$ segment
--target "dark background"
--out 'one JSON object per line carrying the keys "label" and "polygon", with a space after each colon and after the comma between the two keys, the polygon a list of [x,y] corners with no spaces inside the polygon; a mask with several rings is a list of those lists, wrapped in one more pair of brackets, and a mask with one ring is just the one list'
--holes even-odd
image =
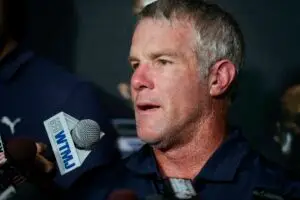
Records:
{"label": "dark background", "polygon": [[[117,89],[118,82],[129,82],[131,72],[127,62],[127,56],[129,52],[130,40],[135,20],[131,13],[131,0],[114,0],[28,0],[29,19],[27,31],[27,40],[34,50],[41,55],[49,58],[82,77],[95,83],[102,94],[103,99],[108,107],[113,118],[129,118],[133,116],[128,102],[121,97]],[[273,117],[267,114],[267,110],[272,108],[272,96],[276,96],[278,89],[293,68],[300,67],[299,59],[300,31],[300,1],[294,0],[215,0],[236,17],[244,33],[246,44],[246,63],[241,75],[238,95],[231,112],[230,119],[233,124],[239,124],[244,130],[245,135],[258,147],[266,146],[270,141],[271,134],[268,127]],[[276,149],[269,147],[267,153],[276,155]]]}

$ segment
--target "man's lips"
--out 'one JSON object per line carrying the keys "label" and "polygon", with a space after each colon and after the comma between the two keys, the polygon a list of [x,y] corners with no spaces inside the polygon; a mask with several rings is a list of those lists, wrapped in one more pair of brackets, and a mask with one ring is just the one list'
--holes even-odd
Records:
{"label": "man's lips", "polygon": [[146,111],[153,110],[161,107],[157,104],[151,103],[138,103],[137,105],[136,103],[136,108],[140,111]]}

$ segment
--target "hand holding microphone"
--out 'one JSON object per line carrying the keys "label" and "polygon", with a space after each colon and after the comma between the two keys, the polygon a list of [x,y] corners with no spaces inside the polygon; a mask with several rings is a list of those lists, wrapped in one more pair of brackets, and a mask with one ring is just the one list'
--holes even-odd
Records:
{"label": "hand holding microphone", "polygon": [[5,146],[1,140],[1,143],[3,147],[1,154],[0,179],[0,200],[9,199],[16,197],[22,197],[21,200],[24,197],[27,197],[31,199],[38,194],[39,196],[45,187],[44,186],[52,184],[50,173],[53,171],[54,167],[53,163],[52,163],[42,156],[42,154],[46,149],[46,145],[41,143],[37,143],[32,140],[23,138],[16,138],[12,140],[10,140]]}
{"label": "hand holding microphone", "polygon": [[[20,173],[17,177],[23,177],[26,179],[37,181],[41,183],[42,180],[46,178],[48,174],[54,170],[54,164],[47,160],[42,154],[46,149],[46,145],[41,143],[37,143],[32,140],[23,138],[18,138],[9,141],[5,147],[5,153],[2,152],[2,165],[9,165],[11,169],[12,167]],[[51,178],[53,177],[48,177]]]}
{"label": "hand holding microphone", "polygon": [[38,171],[47,173],[54,169],[54,165],[43,156],[42,155],[45,151],[47,147],[45,144],[41,143],[34,142],[33,140],[22,138],[18,138],[8,141],[8,142],[6,146],[6,153],[7,159],[6,157],[2,160],[6,161],[8,158],[10,162],[11,162],[18,167],[19,167],[26,170],[30,170],[33,168],[38,169]]}

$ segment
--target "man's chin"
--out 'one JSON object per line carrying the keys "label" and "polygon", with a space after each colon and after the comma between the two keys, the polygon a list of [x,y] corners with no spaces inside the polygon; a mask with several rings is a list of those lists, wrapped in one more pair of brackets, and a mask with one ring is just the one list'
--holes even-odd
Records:
{"label": "man's chin", "polygon": [[160,140],[159,139],[155,139],[151,138],[152,139],[148,138],[142,137],[139,136],[140,139],[147,144],[151,146],[156,145],[160,143]]}
{"label": "man's chin", "polygon": [[148,141],[150,140],[145,141],[144,139],[145,144],[146,143],[154,149],[164,152],[168,150],[169,150],[171,145],[165,141],[160,139],[156,140],[154,140]]}

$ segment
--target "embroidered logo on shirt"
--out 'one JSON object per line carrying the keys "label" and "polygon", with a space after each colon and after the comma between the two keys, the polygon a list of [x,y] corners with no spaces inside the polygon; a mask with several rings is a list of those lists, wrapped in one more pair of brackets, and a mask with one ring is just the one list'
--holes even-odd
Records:
{"label": "embroidered logo on shirt", "polygon": [[7,116],[3,116],[1,120],[1,123],[8,126],[9,127],[12,134],[14,135],[15,131],[15,128],[17,124],[21,122],[21,118],[17,118],[13,121],[10,120]]}

